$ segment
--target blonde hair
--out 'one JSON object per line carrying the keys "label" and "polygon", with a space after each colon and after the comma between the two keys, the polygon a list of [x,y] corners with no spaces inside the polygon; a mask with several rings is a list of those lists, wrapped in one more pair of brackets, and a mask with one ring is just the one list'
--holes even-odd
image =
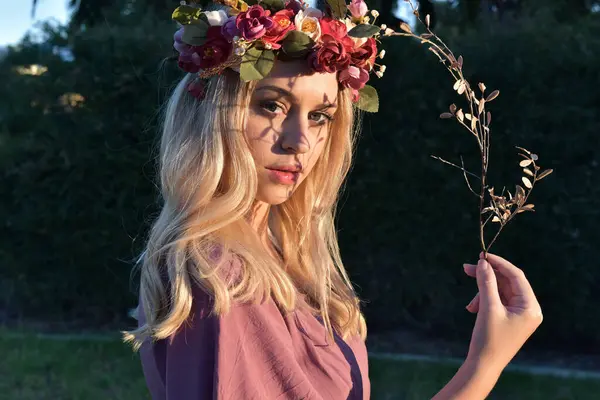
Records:
{"label": "blonde hair", "polygon": [[[315,314],[320,315],[331,338],[334,330],[344,339],[354,334],[366,339],[366,326],[358,298],[342,263],[334,222],[338,195],[351,164],[357,133],[354,127],[355,116],[348,89],[340,90],[336,114],[323,152],[310,173],[285,203],[271,207],[271,221],[276,227],[276,240],[285,261],[285,268],[267,253],[246,218],[251,210],[257,191],[256,168],[243,132],[252,93],[256,83],[243,83],[233,71],[227,71],[209,80],[205,100],[197,101],[185,89],[194,77],[187,75],[175,88],[166,106],[160,148],[160,184],[164,205],[150,232],[146,247],[139,261],[141,267],[140,296],[147,322],[135,330],[124,332],[124,340],[133,343],[135,350],[148,338],[155,340],[164,339],[174,334],[189,316],[192,306],[192,284],[198,284],[213,298],[213,314],[220,315],[227,313],[234,301],[257,302],[271,297],[282,310],[290,311],[295,308],[297,291],[302,291]],[[212,255],[216,244],[223,255],[234,254],[242,263],[240,278],[233,285],[225,280],[221,273],[227,257],[221,257],[216,263]]]}

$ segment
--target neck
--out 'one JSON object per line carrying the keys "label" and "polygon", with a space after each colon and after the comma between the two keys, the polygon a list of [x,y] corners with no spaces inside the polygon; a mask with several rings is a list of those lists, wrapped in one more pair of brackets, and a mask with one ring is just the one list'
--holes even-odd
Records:
{"label": "neck", "polygon": [[249,215],[248,221],[252,227],[256,232],[258,236],[263,243],[269,243],[268,228],[270,205],[266,203],[260,201],[256,201],[252,207],[251,211]]}
{"label": "neck", "polygon": [[256,201],[249,215],[248,221],[257,234],[260,241],[264,246],[266,251],[272,255],[275,259],[280,260],[281,256],[275,245],[273,244],[269,235],[269,226],[271,206],[267,203]]}

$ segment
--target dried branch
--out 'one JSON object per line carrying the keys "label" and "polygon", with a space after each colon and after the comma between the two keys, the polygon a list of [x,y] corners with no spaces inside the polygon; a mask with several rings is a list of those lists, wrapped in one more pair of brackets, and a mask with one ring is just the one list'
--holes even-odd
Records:
{"label": "dried branch", "polygon": [[[465,174],[468,174],[478,179],[482,179],[479,176],[471,172],[464,169],[464,163],[462,167],[448,161],[437,156],[431,155],[431,157],[440,161],[447,164],[459,169],[463,170]],[[461,159],[462,161],[462,156]]]}
{"label": "dried branch", "polygon": [[[425,18],[425,23],[421,19],[418,11],[411,0],[404,0],[410,4],[418,21],[424,25],[427,32],[420,35],[414,34],[406,22],[400,25],[401,33],[386,27],[384,36],[404,36],[418,39],[421,44],[429,44],[428,50],[435,54],[451,75],[454,81],[453,89],[468,102],[467,112],[451,103],[448,112],[441,113],[440,117],[446,119],[454,119],[475,137],[480,151],[481,161],[481,172],[480,177],[464,169],[464,162],[461,157],[462,167],[436,156],[432,157],[463,171],[464,178],[470,191],[480,198],[479,215],[480,240],[482,250],[487,253],[505,227],[518,214],[528,211],[534,211],[534,205],[527,202],[536,182],[551,174],[554,170],[550,169],[540,172],[540,168],[536,163],[538,156],[523,148],[516,147],[524,153],[519,153],[524,159],[520,161],[519,165],[523,170],[522,182],[524,186],[516,185],[514,197],[508,190],[508,195],[504,194],[505,190],[499,195],[494,194],[494,188],[487,185],[491,136],[490,126],[492,118],[491,112],[486,110],[486,105],[499,96],[499,90],[494,90],[485,97],[486,87],[484,83],[479,83],[478,86],[481,96],[478,98],[467,79],[463,76],[463,68],[464,60],[462,56],[456,57],[448,47],[429,27],[429,14]],[[494,223],[498,223],[499,227],[489,244],[486,244],[484,228],[490,220]],[[473,189],[467,175],[479,178],[480,188],[479,194]],[[489,214],[484,222],[484,216]],[[490,202],[486,208],[486,202]]]}

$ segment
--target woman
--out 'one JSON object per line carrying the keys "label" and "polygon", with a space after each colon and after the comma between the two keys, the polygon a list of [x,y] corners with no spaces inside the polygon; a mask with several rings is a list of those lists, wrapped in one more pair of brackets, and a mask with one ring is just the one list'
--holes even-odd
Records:
{"label": "woman", "polygon": [[[160,181],[164,205],[152,228],[142,261],[138,329],[126,334],[126,338],[140,348],[145,379],[154,399],[370,399],[366,344],[366,327],[358,298],[342,264],[334,224],[334,211],[340,188],[350,168],[355,139],[354,104],[367,109],[364,74],[375,69],[375,42],[349,36],[347,27],[362,23],[366,10],[357,3],[351,18],[342,24],[296,2],[288,1],[283,9],[266,10],[259,5],[239,10],[205,12],[201,18],[191,9],[173,16],[185,25],[175,36],[175,48],[180,52],[179,65],[189,73],[176,87],[166,107],[160,154]],[[477,317],[467,358],[453,379],[433,398],[438,399],[484,399],[491,390],[501,372],[541,322],[541,309],[522,271],[502,258],[489,254],[476,265],[465,264],[465,273],[477,279],[479,293],[468,307]],[[292,28],[311,39],[308,48],[292,57],[288,40],[305,37],[288,33]],[[240,56],[258,50],[260,60],[275,56],[268,68]],[[210,27],[196,45],[189,35],[203,23]],[[246,62],[261,76],[249,80]],[[200,86],[197,76],[208,79],[207,86]]]}

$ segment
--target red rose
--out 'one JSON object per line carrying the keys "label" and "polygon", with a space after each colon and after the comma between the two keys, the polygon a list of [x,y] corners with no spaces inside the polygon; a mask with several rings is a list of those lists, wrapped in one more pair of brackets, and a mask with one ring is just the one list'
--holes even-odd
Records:
{"label": "red rose", "polygon": [[291,22],[294,17],[294,12],[288,9],[284,9],[279,11],[272,16],[273,22],[272,26],[265,34],[262,38],[263,43],[269,43],[273,49],[279,49],[281,46],[280,42],[286,35],[289,31],[295,29],[295,25]]}
{"label": "red rose", "polygon": [[227,60],[232,50],[232,46],[221,33],[221,26],[212,26],[208,28],[206,42],[202,45],[195,48],[197,53],[192,56],[194,63],[203,69],[211,68],[220,64]]}
{"label": "red rose", "polygon": [[190,73],[196,73],[200,71],[200,66],[196,65],[192,57],[197,54],[194,53],[193,55],[189,57],[181,55],[179,56],[178,63],[178,67],[184,71]]}
{"label": "red rose", "polygon": [[353,50],[350,55],[352,64],[357,66],[363,68],[370,70],[374,65],[377,54],[377,49],[375,40],[372,38],[368,38],[366,42],[361,46]]}
{"label": "red rose", "polygon": [[321,18],[320,23],[321,31],[322,35],[331,35],[344,45],[345,51],[349,53],[353,51],[355,45],[353,40],[347,34],[347,27],[343,22],[329,18]]}
{"label": "red rose", "polygon": [[330,34],[321,35],[321,45],[314,50],[309,58],[309,63],[316,72],[334,72],[345,69],[347,68],[350,62],[350,57],[343,43]]}
{"label": "red rose", "polygon": [[339,41],[342,41],[345,36],[347,36],[347,30],[346,26],[343,22],[329,18],[320,18],[320,23],[322,35],[330,35],[334,37]]}

